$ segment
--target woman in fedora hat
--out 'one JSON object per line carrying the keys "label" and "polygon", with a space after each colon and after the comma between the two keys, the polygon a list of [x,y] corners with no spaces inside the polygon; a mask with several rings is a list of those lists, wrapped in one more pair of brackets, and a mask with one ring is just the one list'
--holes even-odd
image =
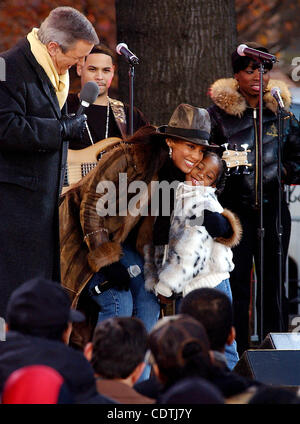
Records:
{"label": "woman in fedora hat", "polygon": [[[188,105],[180,105],[174,113],[168,126],[160,127],[157,132],[165,134],[171,160],[163,166],[159,180],[167,180],[170,184],[174,183],[175,174],[178,184],[174,185],[175,199],[171,203],[172,209],[171,213],[164,216],[162,209],[167,201],[161,202],[158,216],[155,222],[152,243],[144,246],[144,273],[146,289],[155,293],[158,297],[161,303],[168,303],[176,298],[175,309],[177,311],[180,299],[195,288],[204,287],[213,287],[225,293],[232,302],[232,297],[229,279],[229,273],[234,267],[231,248],[239,243],[242,231],[239,220],[227,209],[223,209],[217,199],[215,192],[218,185],[219,193],[224,182],[225,165],[216,153],[208,150],[216,150],[217,145],[207,145],[205,141],[209,138],[210,128],[210,119],[207,111],[203,109],[193,108]],[[225,354],[229,368],[233,369],[239,358],[235,342],[230,346],[226,346]],[[190,130],[187,122],[191,115],[194,121],[193,126],[197,128],[198,134],[194,129]],[[194,158],[198,157],[199,162],[195,163],[189,149],[196,152]],[[168,166],[170,173],[165,173]],[[179,171],[184,174],[179,176]],[[177,128],[178,122],[181,127]],[[195,151],[198,147],[199,153]]]}
{"label": "woman in fedora hat", "polygon": [[[204,150],[210,147],[209,142],[210,123],[206,110],[181,103],[175,110],[168,125],[158,129],[152,126],[146,126],[138,130],[134,135],[106,152],[93,170],[63,195],[60,210],[61,234],[61,255],[62,283],[69,293],[74,307],[85,310],[87,316],[91,316],[90,306],[86,301],[89,297],[101,308],[95,320],[101,321],[110,316],[137,316],[142,320],[149,331],[157,320],[160,312],[160,306],[154,293],[145,290],[143,274],[143,247],[150,243],[168,244],[168,234],[172,209],[172,190],[168,190],[160,196],[155,195],[158,183],[165,180],[167,186],[175,181],[184,181],[186,173],[202,160]],[[91,339],[94,322],[87,320],[86,326],[74,326],[72,342],[81,347]],[[218,226],[212,225],[207,218],[207,230],[215,237],[230,233],[231,226],[228,219],[218,213]],[[165,215],[165,206],[171,206]]]}

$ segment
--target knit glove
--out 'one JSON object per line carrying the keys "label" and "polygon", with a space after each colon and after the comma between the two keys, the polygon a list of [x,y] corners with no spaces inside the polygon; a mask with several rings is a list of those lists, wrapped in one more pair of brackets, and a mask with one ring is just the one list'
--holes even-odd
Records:
{"label": "knit glove", "polygon": [[232,233],[232,228],[228,220],[221,214],[217,212],[212,212],[208,210],[204,210],[204,218],[203,225],[212,238],[220,237],[227,238],[231,236],[233,232]]}
{"label": "knit glove", "polygon": [[120,290],[124,290],[128,291],[130,286],[130,282],[131,282],[129,274],[126,268],[119,262],[116,262],[101,268],[101,272],[109,282],[113,283],[115,289]]}
{"label": "knit glove", "polygon": [[77,115],[72,116],[68,115],[63,116],[60,120],[61,125],[61,129],[62,139],[68,141],[72,140],[76,140],[78,141],[82,140],[85,128],[87,117],[85,114],[83,114],[76,116]]}

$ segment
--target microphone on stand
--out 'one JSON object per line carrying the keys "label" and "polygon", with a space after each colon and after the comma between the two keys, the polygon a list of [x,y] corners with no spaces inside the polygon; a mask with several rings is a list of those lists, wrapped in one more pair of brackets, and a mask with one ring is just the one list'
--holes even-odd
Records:
{"label": "microphone on stand", "polygon": [[248,56],[252,58],[252,59],[266,61],[272,62],[274,63],[278,61],[276,57],[276,56],[273,55],[266,52],[255,49],[249,47],[245,44],[240,44],[237,49],[237,53],[241,56]]}
{"label": "microphone on stand", "polygon": [[89,107],[90,105],[94,103],[99,94],[99,86],[94,81],[90,81],[85,84],[81,90],[79,98],[80,100],[80,105],[76,113],[76,116],[80,115],[84,112],[85,108]]}
{"label": "microphone on stand", "polygon": [[119,43],[116,47],[116,51],[119,55],[123,55],[127,61],[128,62],[132,65],[136,65],[139,64],[139,60],[137,56],[129,50],[127,44],[123,43]]}
{"label": "microphone on stand", "polygon": [[284,103],[282,99],[280,89],[277,87],[273,87],[271,90],[271,95],[274,97],[278,104],[279,109],[284,109]]}

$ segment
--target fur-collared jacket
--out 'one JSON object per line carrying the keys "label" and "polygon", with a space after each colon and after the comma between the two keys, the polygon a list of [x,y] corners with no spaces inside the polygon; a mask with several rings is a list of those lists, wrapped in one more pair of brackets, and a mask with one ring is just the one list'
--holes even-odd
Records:
{"label": "fur-collared jacket", "polygon": [[[237,82],[234,78],[219,79],[210,87],[210,96],[214,103],[208,110],[210,115],[212,128],[211,133],[211,142],[220,145],[228,142],[228,149],[244,150],[243,144],[249,145],[248,161],[251,165],[249,175],[231,175],[227,180],[225,189],[220,199],[223,205],[230,208],[233,204],[256,207],[258,203],[258,185],[259,119],[259,110],[249,107],[245,99],[239,91]],[[277,165],[278,149],[277,102],[271,94],[272,87],[279,87],[286,110],[284,114],[283,124],[282,157],[282,175],[285,184],[295,184],[300,182],[300,130],[298,121],[288,110],[291,103],[291,96],[285,82],[270,79],[263,97],[264,104],[263,115],[263,179],[264,201],[272,201],[278,193]]]}
{"label": "fur-collared jacket", "polygon": [[[93,170],[61,196],[60,213],[61,277],[62,283],[68,292],[72,301],[72,306],[77,307],[80,294],[91,277],[103,267],[118,261],[122,254],[122,244],[133,228],[140,224],[136,239],[136,244],[138,251],[143,252],[143,246],[152,235],[153,218],[145,213],[136,213],[136,207],[140,210],[147,208],[151,198],[152,181],[156,180],[158,172],[167,157],[167,150],[161,148],[161,141],[158,137],[153,143],[142,143],[130,144],[122,141],[110,149],[106,147],[106,152]],[[136,193],[130,192],[130,185],[133,181],[141,189],[140,194],[135,186]],[[142,217],[144,222],[139,223]]]}
{"label": "fur-collared jacket", "polygon": [[[180,182],[176,191],[176,201],[170,227],[169,244],[165,246],[145,247],[145,261],[144,272],[146,289],[162,295],[168,297],[175,293],[184,296],[196,288],[209,287],[215,287],[225,279],[229,277],[229,273],[234,269],[231,247],[238,244],[242,231],[238,218],[228,211],[224,211],[215,194],[216,189],[212,187],[193,186]],[[203,210],[208,210],[212,212],[224,213],[230,220],[233,230],[233,236],[231,240],[215,240],[211,237],[203,224]]]}

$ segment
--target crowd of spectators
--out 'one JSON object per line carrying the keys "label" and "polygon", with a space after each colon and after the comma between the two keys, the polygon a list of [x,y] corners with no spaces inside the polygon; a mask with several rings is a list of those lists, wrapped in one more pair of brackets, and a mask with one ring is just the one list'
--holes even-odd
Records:
{"label": "crowd of spectators", "polygon": [[[84,351],[76,350],[68,345],[73,322],[81,322],[85,318],[80,312],[71,308],[69,298],[61,285],[45,279],[36,278],[25,283],[13,292],[8,304],[5,341],[0,343],[0,378],[1,403],[8,404],[230,404],[238,403],[251,404],[300,404],[300,399],[296,392],[283,387],[275,387],[240,375],[228,368],[224,352],[226,344],[230,344],[234,338],[231,303],[225,294],[214,288],[196,289],[183,298],[178,314],[162,317],[149,333],[140,319],[135,317],[117,317],[109,318],[98,324],[94,332],[93,340],[85,346]],[[145,365],[151,367],[150,379],[141,379]]]}

